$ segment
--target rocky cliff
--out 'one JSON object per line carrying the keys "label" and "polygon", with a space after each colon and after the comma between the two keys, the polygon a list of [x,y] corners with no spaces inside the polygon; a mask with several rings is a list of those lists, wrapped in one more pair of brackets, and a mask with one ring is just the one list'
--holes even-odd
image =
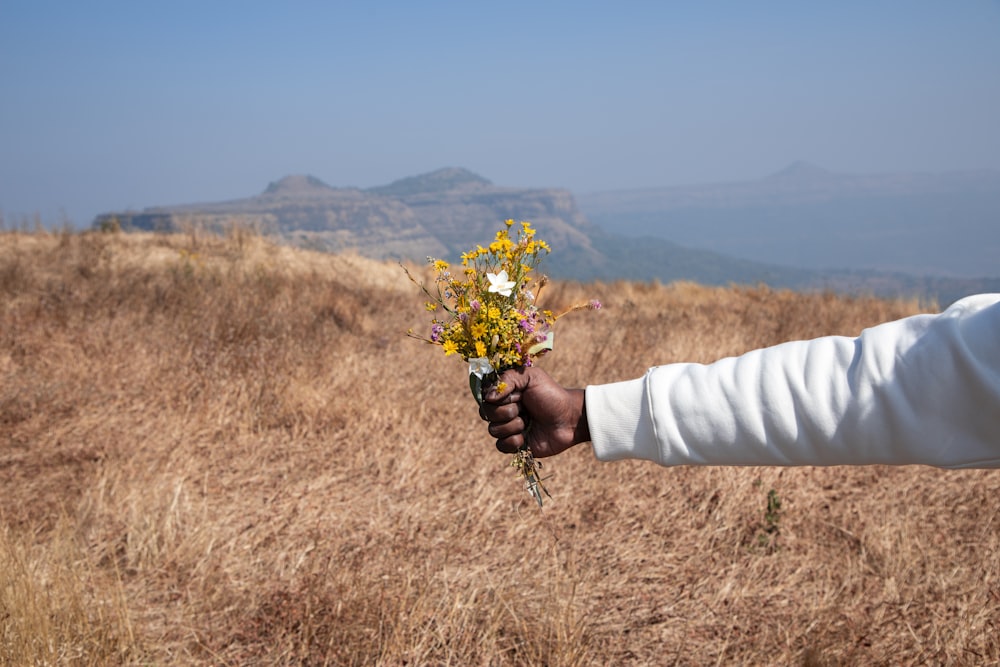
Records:
{"label": "rocky cliff", "polygon": [[600,262],[591,237],[596,229],[579,213],[570,191],[554,189],[524,189],[499,187],[466,169],[448,168],[370,189],[332,187],[311,176],[293,175],[272,183],[258,196],[225,202],[148,208],[140,212],[107,213],[98,217],[94,226],[118,225],[127,230],[179,231],[192,226],[219,232],[235,225],[252,227],[297,245],[327,251],[352,250],[369,257],[420,260],[428,256],[452,258],[479,243],[488,243],[504,219],[530,220],[539,231],[539,235],[568,256]]}

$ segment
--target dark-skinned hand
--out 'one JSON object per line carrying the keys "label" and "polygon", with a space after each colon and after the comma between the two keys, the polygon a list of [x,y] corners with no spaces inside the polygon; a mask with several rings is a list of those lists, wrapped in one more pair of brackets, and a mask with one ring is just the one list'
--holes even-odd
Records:
{"label": "dark-skinned hand", "polygon": [[[500,377],[500,382],[484,391],[484,401],[480,408],[480,416],[489,423],[488,431],[496,440],[497,449],[505,453],[514,453],[526,443],[534,456],[539,458],[555,455],[575,445],[590,439],[586,416],[584,389],[565,389],[539,367],[534,366],[505,371]],[[502,392],[496,390],[501,383],[506,385]]]}

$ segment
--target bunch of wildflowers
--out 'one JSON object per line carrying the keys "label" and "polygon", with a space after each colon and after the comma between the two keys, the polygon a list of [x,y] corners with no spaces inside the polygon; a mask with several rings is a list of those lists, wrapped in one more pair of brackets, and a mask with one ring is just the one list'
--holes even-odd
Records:
{"label": "bunch of wildflowers", "polygon": [[[428,297],[424,308],[433,314],[428,335],[423,335],[408,331],[408,336],[442,347],[445,356],[458,356],[469,363],[470,385],[474,396],[481,404],[483,383],[496,381],[498,375],[507,369],[532,365],[534,359],[552,349],[554,337],[553,326],[556,320],[566,313],[583,308],[600,309],[600,303],[596,301],[572,307],[558,314],[536,308],[536,299],[547,282],[545,276],[536,276],[536,270],[543,253],[550,253],[549,244],[535,238],[536,232],[529,222],[520,222],[513,238],[514,220],[507,220],[488,247],[479,246],[461,255],[461,267],[453,267],[442,259],[428,258],[435,271],[433,290],[413,279]],[[537,466],[529,451],[525,449],[517,454],[513,464],[526,481],[533,496],[541,504]],[[497,388],[502,392],[505,387],[500,383]]]}

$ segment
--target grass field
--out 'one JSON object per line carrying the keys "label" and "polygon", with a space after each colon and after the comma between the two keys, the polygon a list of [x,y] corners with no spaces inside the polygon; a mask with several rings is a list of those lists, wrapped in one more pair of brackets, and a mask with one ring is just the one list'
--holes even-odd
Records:
{"label": "grass field", "polygon": [[[0,665],[411,665],[1000,664],[1000,474],[987,471],[949,472],[927,468],[661,468],[645,462],[599,463],[585,446],[544,462],[553,499],[540,512],[491,442],[468,390],[464,365],[402,334],[427,323],[420,296],[397,265],[294,250],[236,231],[224,239],[192,233],[171,236],[7,231],[0,238]],[[549,307],[599,297],[605,309],[560,319],[557,348],[541,364],[564,384],[580,386],[637,377],[650,365],[682,360],[703,362],[781,341],[833,333],[854,335],[867,326],[922,310],[918,303],[693,285],[554,283],[544,296]]]}

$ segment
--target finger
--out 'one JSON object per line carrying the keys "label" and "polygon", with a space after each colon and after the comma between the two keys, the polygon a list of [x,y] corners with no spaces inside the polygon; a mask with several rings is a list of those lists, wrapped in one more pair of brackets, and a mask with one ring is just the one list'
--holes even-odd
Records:
{"label": "finger", "polygon": [[[504,372],[497,381],[494,383],[485,391],[484,396],[488,401],[493,402],[500,400],[511,394],[516,393],[519,395],[525,384],[525,378],[523,372],[516,369],[511,369]],[[497,390],[502,384],[504,391]]]}
{"label": "finger", "polygon": [[507,454],[512,454],[518,451],[523,446],[524,442],[523,434],[520,434],[497,440],[496,447],[500,452]]}
{"label": "finger", "polygon": [[487,421],[495,423],[502,423],[510,421],[521,414],[520,404],[509,404],[497,406],[488,406],[481,411]]}
{"label": "finger", "polygon": [[499,422],[490,422],[488,429],[490,435],[498,439],[504,439],[522,434],[525,429],[526,425],[524,421],[521,417],[516,417],[507,421]]}
{"label": "finger", "polygon": [[494,405],[500,405],[519,402],[522,395],[521,391],[515,390],[503,393],[498,393],[492,390],[484,394],[484,402]]}
{"label": "finger", "polygon": [[497,385],[492,385],[485,389],[483,395],[484,400],[491,403],[496,403],[507,399],[515,390],[511,385],[507,385],[502,392],[499,390]]}
{"label": "finger", "polygon": [[488,396],[484,397],[483,404],[487,406],[487,410],[498,407],[502,405],[517,405],[521,400],[521,392],[517,392],[504,396],[498,396],[492,399]]}
{"label": "finger", "polygon": [[507,421],[521,412],[520,405],[516,402],[496,404],[484,403],[479,406],[478,411],[480,416],[483,420],[492,422],[499,421]]}

